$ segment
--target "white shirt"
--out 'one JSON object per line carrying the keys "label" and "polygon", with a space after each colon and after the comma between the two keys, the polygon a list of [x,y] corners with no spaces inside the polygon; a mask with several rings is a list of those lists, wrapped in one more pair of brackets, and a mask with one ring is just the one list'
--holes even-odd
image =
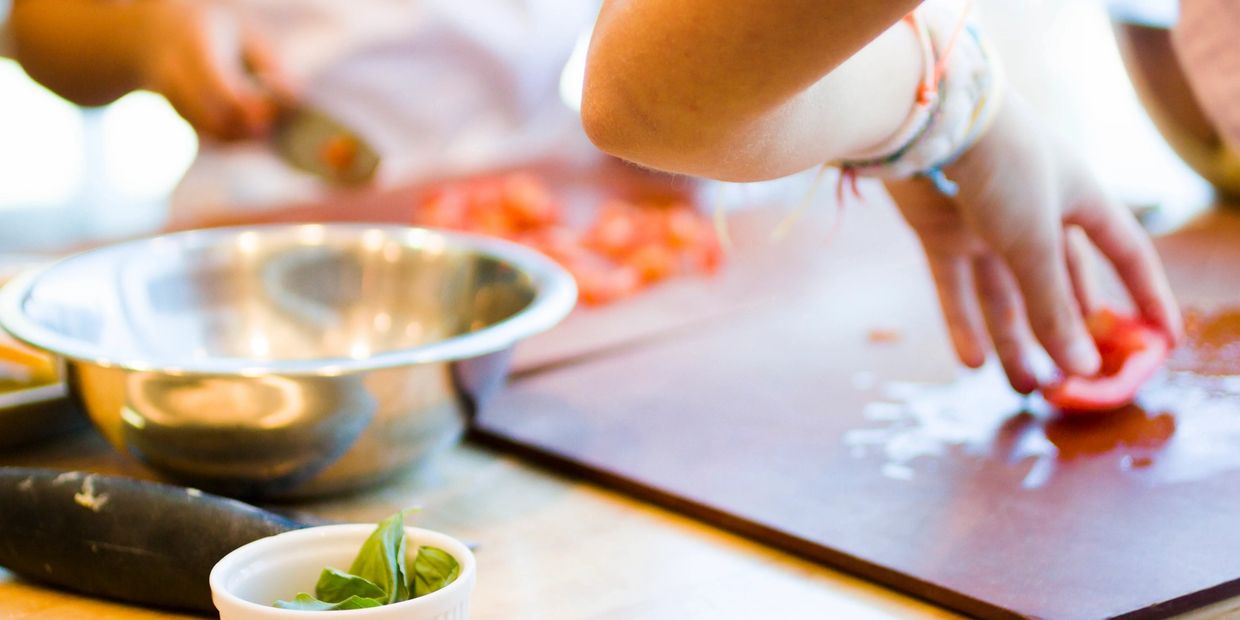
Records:
{"label": "white shirt", "polygon": [[[561,100],[559,80],[576,42],[589,28],[598,9],[595,0],[228,0],[257,24],[304,92],[305,99],[353,127],[379,151],[383,161],[376,181],[386,185],[464,174],[546,157],[576,157],[589,148],[576,113]],[[203,145],[196,161],[172,197],[175,218],[192,212],[196,217],[228,205],[261,206],[311,198],[322,189],[317,180],[290,170],[262,145]]]}

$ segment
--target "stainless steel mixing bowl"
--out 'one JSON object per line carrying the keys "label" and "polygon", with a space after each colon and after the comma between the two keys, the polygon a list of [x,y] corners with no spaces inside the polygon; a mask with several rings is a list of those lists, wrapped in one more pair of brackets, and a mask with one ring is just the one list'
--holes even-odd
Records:
{"label": "stainless steel mixing bowl", "polygon": [[118,448],[177,481],[226,494],[253,497],[297,497],[354,489],[403,471],[459,438],[468,414],[504,381],[513,344],[560,321],[576,302],[575,282],[562,268],[540,254],[510,243],[481,237],[394,226],[306,224],[192,231],[120,244],[76,255],[14,280],[0,292],[0,324],[19,339],[65,359],[68,388],[103,434]]}

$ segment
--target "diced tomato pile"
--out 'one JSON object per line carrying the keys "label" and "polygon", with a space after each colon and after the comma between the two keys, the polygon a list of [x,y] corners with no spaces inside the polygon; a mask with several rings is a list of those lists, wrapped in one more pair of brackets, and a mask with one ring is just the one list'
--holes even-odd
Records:
{"label": "diced tomato pile", "polygon": [[533,247],[562,264],[576,278],[582,303],[598,306],[629,297],[654,284],[679,275],[715,273],[722,264],[723,253],[710,221],[684,201],[634,202],[612,199],[601,205],[593,221],[584,230],[569,226],[559,202],[540,178],[530,173],[514,173],[444,185],[428,194],[415,210],[414,224],[479,233],[505,238]]}
{"label": "diced tomato pile", "polygon": [[1064,413],[1072,414],[1110,412],[1131,403],[1141,385],[1153,375],[1167,358],[1170,346],[1167,336],[1154,327],[1137,318],[1120,315],[1110,310],[1102,310],[1088,317],[1088,327],[1101,355],[1102,363],[1100,372],[1092,377],[1068,376],[1041,391],[1049,403]]}

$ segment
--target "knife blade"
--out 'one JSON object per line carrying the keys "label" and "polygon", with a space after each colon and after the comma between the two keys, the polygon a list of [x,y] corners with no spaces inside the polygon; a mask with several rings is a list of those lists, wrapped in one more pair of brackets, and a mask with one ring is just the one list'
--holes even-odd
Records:
{"label": "knife blade", "polygon": [[149,606],[204,612],[214,612],[208,580],[211,568],[228,552],[255,540],[307,525],[242,502],[178,486],[98,474],[19,467],[0,467],[0,565],[22,577],[81,593]]}
{"label": "knife blade", "polygon": [[306,105],[285,103],[281,105],[275,120],[270,140],[275,151],[290,165],[336,185],[353,186],[364,184],[372,179],[381,161],[377,151],[352,129],[323,111]]}

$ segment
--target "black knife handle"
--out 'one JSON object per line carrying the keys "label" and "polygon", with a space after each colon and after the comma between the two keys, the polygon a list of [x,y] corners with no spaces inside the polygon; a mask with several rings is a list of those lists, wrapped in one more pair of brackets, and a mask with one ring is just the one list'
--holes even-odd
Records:
{"label": "black knife handle", "polygon": [[208,578],[213,565],[227,553],[254,540],[304,526],[299,523],[247,504],[183,487],[105,475],[16,467],[0,467],[0,565],[23,577],[91,595],[144,605],[207,612],[213,611]]}

